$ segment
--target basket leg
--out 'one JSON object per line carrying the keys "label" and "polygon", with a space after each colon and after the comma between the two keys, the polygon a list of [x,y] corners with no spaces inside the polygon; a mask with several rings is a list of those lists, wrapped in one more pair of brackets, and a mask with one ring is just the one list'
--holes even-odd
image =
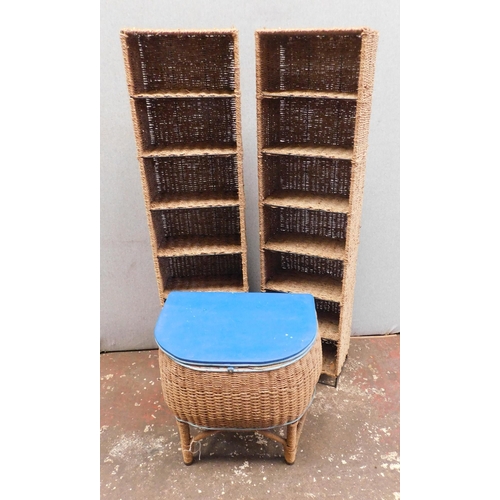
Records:
{"label": "basket leg", "polygon": [[298,444],[298,439],[297,432],[298,422],[296,422],[287,426],[287,433],[286,444],[284,447],[284,457],[286,462],[291,465],[295,462],[296,453]]}
{"label": "basket leg", "polygon": [[294,464],[300,436],[305,420],[306,415],[302,415],[304,416],[298,421],[294,423],[287,426],[287,433],[286,444],[284,447],[284,456],[286,463],[290,465]]}
{"label": "basket leg", "polygon": [[183,460],[186,465],[189,465],[193,463],[193,453],[190,451],[191,441],[190,429],[189,424],[177,421],[177,425],[179,430],[181,445]]}

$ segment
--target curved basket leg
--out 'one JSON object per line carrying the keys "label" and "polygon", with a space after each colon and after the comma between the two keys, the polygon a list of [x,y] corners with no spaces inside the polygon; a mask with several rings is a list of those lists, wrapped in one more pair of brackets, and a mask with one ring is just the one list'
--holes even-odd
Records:
{"label": "curved basket leg", "polygon": [[298,443],[305,419],[306,415],[302,415],[304,416],[298,421],[294,423],[287,426],[287,432],[286,445],[284,445],[284,457],[287,464],[292,465],[295,461]]}
{"label": "curved basket leg", "polygon": [[186,465],[189,465],[193,463],[193,454],[190,449],[191,444],[191,440],[190,429],[189,424],[177,421],[177,425],[179,430],[183,460]]}

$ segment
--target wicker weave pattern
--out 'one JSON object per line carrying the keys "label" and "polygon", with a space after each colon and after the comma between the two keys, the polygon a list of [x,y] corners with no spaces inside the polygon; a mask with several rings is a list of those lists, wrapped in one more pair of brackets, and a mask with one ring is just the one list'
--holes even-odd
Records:
{"label": "wicker weave pattern", "polygon": [[325,313],[330,314],[334,318],[339,319],[340,311],[340,304],[336,302],[315,299],[315,303],[316,309],[318,313]]}
{"label": "wicker weave pattern", "polygon": [[296,419],[305,412],[313,396],[315,387],[321,372],[321,343],[319,335],[311,350],[303,357],[294,363],[279,369],[267,371],[237,373],[198,371],[179,365],[160,350],[159,355],[162,389],[166,404],[178,418],[200,427],[253,429],[266,428],[283,425]]}
{"label": "wicker weave pattern", "polygon": [[159,258],[160,268],[164,276],[164,280],[167,284],[177,278],[199,278],[217,276],[241,276],[241,254],[228,254],[226,255],[202,255]]}
{"label": "wicker weave pattern", "polygon": [[267,238],[280,233],[291,233],[325,237],[335,239],[345,239],[347,226],[347,214],[314,210],[283,207],[274,207],[266,206],[264,211],[265,223],[265,234]]}
{"label": "wicker weave pattern", "polygon": [[313,35],[287,34],[264,38],[261,57],[263,79],[262,86],[264,91],[303,90],[331,91],[342,92],[356,92],[357,88],[359,72],[361,39],[354,40],[351,34],[323,34],[317,33]]}
{"label": "wicker weave pattern", "polygon": [[341,280],[343,276],[343,261],[314,257],[316,256],[302,255],[293,253],[267,252],[269,258],[268,260],[271,267],[268,273],[271,277],[276,273],[280,274],[283,271],[290,271],[307,274],[325,276],[329,276]]}
{"label": "wicker weave pattern", "polygon": [[327,99],[297,99],[285,97],[278,99],[268,99],[263,102],[263,134],[264,147],[288,144],[299,144],[325,146],[333,146],[352,147],[354,139],[354,131],[356,107],[356,101]]}
{"label": "wicker weave pattern", "polygon": [[236,160],[235,156],[224,156],[212,157],[206,156],[184,156],[161,158],[148,158],[144,160],[149,189],[153,201],[161,200],[169,195],[206,193],[238,193],[238,177]]}
{"label": "wicker weave pattern", "polygon": [[172,33],[159,37],[154,32],[133,34],[135,39],[129,50],[130,67],[132,78],[132,89],[131,94],[137,94],[149,92],[158,93],[180,90],[235,91],[234,64],[235,66],[234,41],[232,36],[226,33],[195,34],[183,33]]}
{"label": "wicker weave pattern", "polygon": [[216,146],[227,145],[236,146],[235,111],[235,98],[166,98],[164,99],[137,99],[134,103],[140,122],[144,124],[141,130],[141,141],[143,150],[147,151],[179,144],[183,145],[210,144]]}
{"label": "wicker weave pattern", "polygon": [[240,234],[240,216],[238,207],[210,207],[212,208],[189,209],[179,209],[156,211],[153,212],[153,219],[156,231],[157,241],[161,242],[165,239],[178,236],[207,236],[236,234]]}
{"label": "wicker weave pattern", "polygon": [[264,197],[269,196],[277,191],[302,191],[316,194],[349,196],[350,192],[351,162],[347,160],[332,159],[302,156],[265,155],[263,159],[263,171]]}

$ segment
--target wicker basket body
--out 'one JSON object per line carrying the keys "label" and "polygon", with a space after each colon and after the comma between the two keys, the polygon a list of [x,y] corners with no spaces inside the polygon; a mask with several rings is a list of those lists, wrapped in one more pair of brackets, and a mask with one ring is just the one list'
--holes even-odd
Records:
{"label": "wicker basket body", "polygon": [[265,369],[250,371],[235,371],[231,373],[226,370],[210,371],[205,367],[187,367],[176,362],[160,349],[159,356],[162,390],[167,405],[179,420],[202,428],[215,429],[266,429],[288,424],[297,420],[305,413],[313,398],[315,387],[321,372],[322,361],[320,336],[304,356],[288,365],[272,365]]}

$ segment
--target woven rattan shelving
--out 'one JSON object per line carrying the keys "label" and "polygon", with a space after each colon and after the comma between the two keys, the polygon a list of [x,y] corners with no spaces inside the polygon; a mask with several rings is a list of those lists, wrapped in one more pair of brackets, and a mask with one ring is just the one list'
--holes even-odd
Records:
{"label": "woven rattan shelving", "polygon": [[260,30],[256,32],[258,159],[261,263],[261,290],[268,292],[289,292],[310,293],[314,296],[323,348],[323,373],[326,379],[339,376],[349,348],[367,145],[378,34],[368,28],[303,31],[291,30]]}
{"label": "woven rattan shelving", "polygon": [[248,291],[242,164],[240,87],[237,31],[190,31],[122,30],[121,37],[139,162],[160,300],[162,304],[171,290]]}

